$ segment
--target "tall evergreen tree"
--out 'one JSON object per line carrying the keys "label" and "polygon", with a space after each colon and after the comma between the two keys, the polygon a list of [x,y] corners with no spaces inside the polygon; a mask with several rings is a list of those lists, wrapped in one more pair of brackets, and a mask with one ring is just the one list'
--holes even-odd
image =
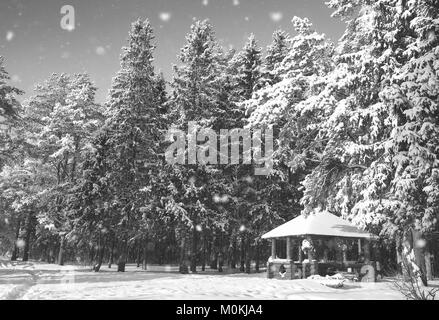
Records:
{"label": "tall evergreen tree", "polygon": [[114,79],[106,106],[107,120],[105,126],[111,148],[107,159],[109,171],[107,174],[111,184],[111,191],[114,196],[109,207],[113,214],[118,216],[118,223],[115,230],[122,242],[122,247],[119,263],[119,270],[124,271],[128,247],[131,243],[130,239],[136,235],[131,231],[136,229],[136,224],[143,218],[140,210],[145,204],[145,194],[141,191],[150,184],[150,177],[158,168],[161,163],[161,141],[163,137],[165,128],[163,108],[163,84],[154,71],[153,61],[154,39],[153,31],[150,22],[138,20],[133,23],[129,34],[128,45],[124,47],[121,57],[121,68]]}
{"label": "tall evergreen tree", "polygon": [[237,93],[239,101],[243,101],[251,98],[254,91],[258,90],[262,85],[261,81],[262,55],[262,49],[259,47],[254,34],[251,34],[243,48],[243,49],[234,56],[231,63],[234,65],[236,71],[235,82]]}
{"label": "tall evergreen tree", "polygon": [[[0,170],[1,170],[7,159],[11,160],[10,155],[12,150],[14,137],[13,131],[18,125],[18,121],[20,114],[22,111],[21,105],[17,99],[18,96],[24,93],[22,90],[8,84],[10,77],[4,66],[4,58],[0,55]],[[16,140],[14,144],[18,142]]]}
{"label": "tall evergreen tree", "polygon": [[282,75],[275,71],[278,66],[288,54],[290,48],[291,42],[290,35],[284,31],[280,30],[276,30],[273,34],[272,38],[272,42],[267,49],[267,53],[264,59],[263,73],[262,78],[263,78],[264,86],[269,85],[273,85],[278,82],[282,79]]}
{"label": "tall evergreen tree", "polygon": [[[200,127],[217,129],[223,124],[223,120],[226,113],[227,97],[224,101],[224,91],[222,74],[225,69],[222,49],[216,40],[212,25],[207,21],[196,21],[191,27],[191,31],[186,37],[187,43],[181,50],[180,56],[181,66],[174,66],[175,75],[172,83],[173,95],[170,100],[171,112],[174,116],[175,123],[180,129],[187,130],[189,121],[195,121]],[[198,253],[199,233],[198,229],[206,228],[208,214],[212,215],[214,211],[210,206],[213,192],[217,185],[219,173],[214,167],[193,164],[188,166],[174,166],[171,180],[174,192],[173,197],[170,201],[168,207],[177,221],[178,236],[180,243],[180,267],[183,272],[187,268],[186,259],[187,245],[191,244],[191,270],[195,272]],[[191,237],[187,236],[191,233]]]}

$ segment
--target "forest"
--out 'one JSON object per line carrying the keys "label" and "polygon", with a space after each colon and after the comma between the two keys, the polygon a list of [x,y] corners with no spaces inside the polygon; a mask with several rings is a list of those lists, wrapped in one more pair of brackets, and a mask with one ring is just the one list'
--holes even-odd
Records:
{"label": "forest", "polygon": [[[89,74],[53,74],[44,82],[36,84],[29,98],[22,100],[23,90],[14,86],[4,65],[7,57],[0,58],[0,254],[24,261],[31,259],[61,264],[76,263],[91,265],[97,273],[103,265],[124,271],[126,262],[146,269],[147,263],[178,264],[182,273],[204,270],[208,266],[219,271],[226,265],[250,273],[265,265],[271,248],[261,235],[298,215],[326,209],[381,237],[376,243],[382,253],[378,258],[388,273],[397,270],[404,242],[413,248],[418,266],[425,273],[433,252],[439,257],[439,5],[438,0],[329,0],[333,17],[346,23],[345,33],[337,42],[332,42],[306,18],[293,17],[290,30],[274,30],[271,43],[264,49],[253,33],[240,50],[225,50],[219,42],[209,20],[195,21],[188,31],[185,44],[178,53],[179,63],[174,66],[172,79],[166,79],[154,66],[155,37],[150,21],[141,19],[133,22],[121,54],[119,71],[115,75],[105,103],[98,103],[95,98],[96,88]],[[169,128],[177,128],[186,132],[189,121],[214,130],[241,128],[274,128],[273,170],[268,176],[254,175],[254,164],[170,164],[165,161],[165,151],[171,142],[163,138]]]}

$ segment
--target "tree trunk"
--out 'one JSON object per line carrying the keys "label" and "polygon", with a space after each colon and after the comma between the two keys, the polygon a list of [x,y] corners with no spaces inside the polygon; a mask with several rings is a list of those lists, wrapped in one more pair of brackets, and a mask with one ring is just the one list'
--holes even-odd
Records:
{"label": "tree trunk", "polygon": [[54,263],[54,246],[52,238],[52,236],[49,236],[49,239],[48,248],[49,246],[47,261],[48,259],[48,263]]}
{"label": "tree trunk", "polygon": [[434,272],[432,269],[432,255],[431,257],[432,248],[431,244],[429,240],[426,240],[426,244],[424,254],[425,258],[426,272],[426,276],[427,280],[433,280],[434,278]]}
{"label": "tree trunk", "polygon": [[245,267],[245,272],[249,274],[251,273],[251,261],[250,248],[250,240],[248,236],[246,238],[246,250]]}
{"label": "tree trunk", "polygon": [[17,244],[18,240],[19,240],[20,230],[21,220],[19,220],[18,219],[17,224],[15,235],[14,247],[13,252],[11,257],[11,261],[16,261],[18,257],[19,252],[19,248]]}
{"label": "tree trunk", "polygon": [[216,252],[216,249],[212,249],[210,259],[210,269],[217,270],[218,268],[218,252]]}
{"label": "tree trunk", "polygon": [[427,280],[433,280],[433,274],[431,266],[432,266],[431,261],[431,255],[429,251],[426,251],[425,254],[426,273]]}
{"label": "tree trunk", "polygon": [[223,272],[223,255],[221,251],[218,254],[218,272]]}
{"label": "tree trunk", "polygon": [[143,251],[142,268],[143,270],[147,270],[147,255],[148,245],[146,239],[145,242],[143,246]]}
{"label": "tree trunk", "polygon": [[116,239],[114,236],[112,240],[112,244],[111,246],[109,260],[108,264],[108,268],[112,268],[111,267],[113,263],[114,255],[114,249],[116,241]]}
{"label": "tree trunk", "polygon": [[61,267],[62,266],[64,265],[64,243],[65,235],[61,235],[60,237],[59,244],[58,259],[58,263]]}
{"label": "tree trunk", "polygon": [[259,251],[260,249],[259,247],[259,243],[257,243],[255,249],[255,271],[258,272],[259,272],[259,253],[260,255]]}
{"label": "tree trunk", "polygon": [[95,246],[92,244],[90,247],[89,258],[88,256],[89,261],[89,265],[92,266],[93,266],[94,259],[95,255]]}
{"label": "tree trunk", "polygon": [[240,272],[244,272],[245,270],[245,258],[246,254],[245,249],[245,240],[244,235],[241,240],[241,248],[240,265]]}
{"label": "tree trunk", "polygon": [[217,240],[214,235],[210,244],[210,257],[209,255],[210,263],[210,268],[216,270],[218,269],[218,257],[217,244]]}
{"label": "tree trunk", "polygon": [[139,268],[141,263],[142,248],[142,244],[140,240],[138,241],[137,252],[137,268]]}
{"label": "tree trunk", "polygon": [[188,272],[188,267],[186,263],[186,239],[184,235],[181,240],[180,250],[179,265],[179,272],[183,274],[189,273]]}
{"label": "tree trunk", "polygon": [[396,259],[397,265],[397,269],[398,273],[403,274],[402,262],[403,262],[401,254],[401,244],[399,239],[398,238],[395,242]]}
{"label": "tree trunk", "polygon": [[197,262],[197,247],[198,237],[196,228],[194,226],[193,231],[191,257],[190,271],[193,273],[195,273],[197,272],[196,268]]}
{"label": "tree trunk", "polygon": [[412,232],[413,242],[413,246],[415,257],[416,263],[420,269],[421,273],[420,277],[423,284],[426,286],[428,285],[427,280],[427,275],[425,255],[424,256],[425,248],[425,239],[423,239],[421,232],[418,231],[413,229]]}
{"label": "tree trunk", "polygon": [[205,271],[206,261],[206,245],[207,243],[205,235],[203,237],[203,241],[202,258],[202,271]]}
{"label": "tree trunk", "polygon": [[29,259],[30,241],[30,237],[32,233],[32,218],[31,213],[28,214],[26,225],[26,236],[24,240],[23,259],[23,261],[28,261]]}
{"label": "tree trunk", "polygon": [[219,245],[218,262],[218,270],[219,272],[223,272],[223,248],[222,237],[222,233],[221,231],[219,238]]}
{"label": "tree trunk", "polygon": [[64,242],[65,237],[66,236],[62,235],[60,237],[60,244],[58,258],[58,264],[62,266],[63,264],[64,266],[64,256],[63,258],[64,252]]}
{"label": "tree trunk", "polygon": [[117,272],[125,272],[126,262],[127,262],[128,250],[128,244],[126,239],[122,244],[120,253],[117,264],[118,266]]}
{"label": "tree trunk", "polygon": [[234,238],[232,243],[231,254],[231,261],[230,265],[232,269],[236,269],[236,261],[237,245],[236,238]]}
{"label": "tree trunk", "polygon": [[106,244],[105,237],[101,238],[101,235],[99,238],[99,247],[98,258],[97,262],[94,267],[94,271],[98,273],[100,269],[103,261],[105,250]]}
{"label": "tree trunk", "polygon": [[23,260],[21,261],[28,261],[29,259],[30,243],[32,228],[32,214],[29,212],[26,223],[26,232],[24,248],[23,253]]}

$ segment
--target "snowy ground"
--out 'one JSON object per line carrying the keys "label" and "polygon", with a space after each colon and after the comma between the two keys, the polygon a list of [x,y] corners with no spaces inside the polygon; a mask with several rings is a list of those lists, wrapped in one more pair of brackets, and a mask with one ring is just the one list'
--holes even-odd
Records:
{"label": "snowy ground", "polygon": [[0,260],[0,299],[162,299],[241,299],[245,300],[260,299],[402,299],[401,295],[393,289],[390,281],[375,283],[345,283],[344,288],[338,289],[329,288],[312,280],[288,280],[282,281],[265,278],[265,273],[253,274],[217,274],[212,272],[184,275],[179,274],[174,267],[166,267],[150,266],[146,272],[138,269],[133,265],[128,265],[125,273],[116,273],[115,268],[109,269],[104,265],[100,273],[91,272],[89,268],[81,266],[62,266],[34,262],[24,263],[20,262],[12,264],[4,260]]}

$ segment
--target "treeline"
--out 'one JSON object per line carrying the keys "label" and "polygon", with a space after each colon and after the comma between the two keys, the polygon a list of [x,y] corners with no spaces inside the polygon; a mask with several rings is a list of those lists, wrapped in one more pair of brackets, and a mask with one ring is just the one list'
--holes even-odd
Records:
{"label": "treeline", "polygon": [[[166,263],[179,262],[181,272],[207,266],[221,269],[224,263],[250,273],[250,262],[265,263],[269,252],[259,236],[286,220],[317,210],[327,210],[342,216],[381,236],[383,265],[393,266],[404,245],[414,249],[418,265],[427,274],[429,253],[437,249],[439,190],[439,87],[438,4],[437,0],[413,1],[381,0],[377,2],[333,0],[328,3],[334,11],[334,16],[346,21],[346,31],[336,45],[314,29],[308,19],[293,18],[294,37],[285,31],[277,30],[264,54],[253,34],[240,51],[226,51],[220,46],[209,21],[196,21],[188,34],[172,79],[168,83],[153,67],[155,42],[151,24],[139,20],[132,24],[127,45],[122,51],[119,71],[115,76],[106,102],[102,105],[95,102],[95,87],[87,74],[53,75],[45,82],[36,86],[34,94],[21,105],[15,99],[22,91],[7,84],[8,74],[0,68],[0,123],[3,129],[1,139],[0,211],[1,251],[11,252],[12,258],[32,258],[61,263],[66,259],[92,263],[97,272],[104,261],[116,262],[122,272],[127,261]],[[240,128],[274,128],[275,142],[274,169],[269,176],[254,176],[254,165],[169,165],[163,157],[169,142],[162,138],[169,127],[186,130],[189,120],[214,130]]]}

